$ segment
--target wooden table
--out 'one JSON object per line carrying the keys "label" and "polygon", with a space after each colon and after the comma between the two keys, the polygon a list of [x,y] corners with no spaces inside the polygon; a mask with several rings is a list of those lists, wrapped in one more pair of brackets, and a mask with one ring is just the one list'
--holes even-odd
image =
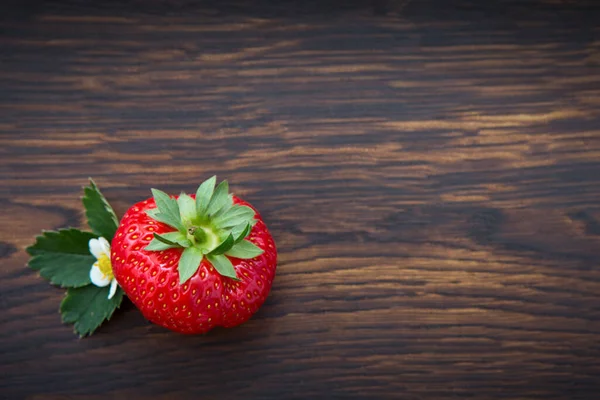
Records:
{"label": "wooden table", "polygon": [[[1,113],[0,318],[0,398],[13,399],[283,399],[287,398],[508,399],[597,399],[600,383],[600,11],[595,1],[410,1],[346,2],[322,1],[283,3],[265,1],[209,2],[203,6],[187,2],[18,2],[2,11]],[[194,190],[198,183],[214,173],[229,180],[234,191],[260,209],[276,240],[281,258],[272,292],[262,309],[246,325],[201,336],[180,336],[148,323],[129,302],[91,338],[79,340],[61,321],[57,309],[63,294],[27,269],[25,249],[40,230],[85,225],[78,196],[88,176],[93,176],[121,215],[130,204],[148,197],[151,185],[173,192]]]}

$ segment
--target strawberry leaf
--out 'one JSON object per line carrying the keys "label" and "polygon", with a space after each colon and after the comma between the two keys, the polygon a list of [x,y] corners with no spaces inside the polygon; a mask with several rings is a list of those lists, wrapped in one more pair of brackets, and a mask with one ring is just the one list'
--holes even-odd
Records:
{"label": "strawberry leaf", "polygon": [[195,200],[188,195],[183,193],[178,197],[177,202],[179,207],[180,217],[181,221],[185,224],[189,224],[196,216],[196,209]]}
{"label": "strawberry leaf", "polygon": [[249,207],[236,205],[219,217],[215,218],[214,221],[215,225],[222,229],[234,227],[234,226],[250,222],[254,217],[255,213],[253,209]]}
{"label": "strawberry leaf", "polygon": [[229,194],[226,201],[222,207],[211,216],[211,217],[213,221],[229,211],[234,205],[233,202],[233,195]]}
{"label": "strawberry leaf", "polygon": [[153,208],[155,209],[150,209],[145,211],[148,216],[153,219],[159,222],[161,222],[165,224],[170,226],[175,229],[178,229],[178,226],[180,226],[180,222],[178,219],[176,220],[164,214],[162,214],[158,208]]}
{"label": "strawberry leaf", "polygon": [[25,250],[32,256],[28,264],[30,268],[39,271],[40,275],[54,284],[63,287],[79,287],[90,284],[90,270],[96,259],[89,251],[89,240],[97,237],[97,235],[71,228],[57,231],[47,231],[36,238],[36,242]]}
{"label": "strawberry leaf", "polygon": [[192,245],[192,244],[183,233],[179,232],[170,232],[163,234],[158,234],[154,233],[154,239],[166,244],[170,245],[174,247],[188,247]]}
{"label": "strawberry leaf", "polygon": [[229,188],[227,181],[222,181],[216,188],[208,206],[206,213],[207,215],[211,215],[215,213],[227,204],[228,198],[229,198],[228,193]]}
{"label": "strawberry leaf", "polygon": [[244,225],[239,225],[233,228],[232,230],[232,234],[234,235],[236,244],[243,240],[250,232],[251,230],[251,226],[248,222]]}
{"label": "strawberry leaf", "polygon": [[209,204],[210,200],[213,195],[216,181],[216,175],[207,180],[202,183],[199,187],[196,193],[196,210],[198,215],[201,216],[205,214]]}
{"label": "strawberry leaf", "polygon": [[226,239],[208,254],[215,255],[217,255],[225,253],[227,251],[232,248],[235,243],[233,235],[230,233]]}
{"label": "strawberry leaf", "polygon": [[166,243],[156,238],[153,238],[151,242],[144,249],[144,250],[149,251],[159,251],[166,250],[172,248],[178,248],[182,247],[177,244]]}
{"label": "strawberry leaf", "polygon": [[93,232],[100,236],[105,238],[110,242],[114,236],[118,226],[118,220],[112,208],[106,199],[102,194],[92,179],[90,177],[90,186],[84,188],[84,195],[82,201],[86,211],[85,212],[89,225]]}
{"label": "strawberry leaf", "polygon": [[155,202],[157,206],[164,221],[161,221],[183,232],[184,227],[181,221],[180,213],[179,208],[177,201],[165,193],[159,190],[155,189],[151,189]]}
{"label": "strawberry leaf", "polygon": [[200,249],[193,247],[189,247],[184,250],[181,256],[179,263],[178,270],[180,278],[180,284],[184,283],[194,275],[198,269],[202,260],[203,256],[202,252]]}
{"label": "strawberry leaf", "polygon": [[229,256],[238,258],[243,259],[250,259],[261,255],[264,251],[252,243],[246,240],[242,240],[242,241],[236,244],[229,250],[225,254]]}
{"label": "strawberry leaf", "polygon": [[88,285],[80,288],[69,288],[66,295],[61,304],[60,308],[63,323],[73,323],[75,332],[81,337],[92,334],[104,321],[110,319],[113,313],[121,304],[123,297],[123,292],[121,288],[117,288],[115,295],[110,299],[108,299],[109,287],[99,287],[92,285]]}
{"label": "strawberry leaf", "polygon": [[236,272],[230,260],[226,256],[222,255],[208,255],[207,257],[209,261],[217,271],[220,275],[235,279],[238,279]]}
{"label": "strawberry leaf", "polygon": [[153,219],[156,219],[160,214],[160,210],[157,208],[152,208],[154,209],[149,209],[145,211],[146,214]]}

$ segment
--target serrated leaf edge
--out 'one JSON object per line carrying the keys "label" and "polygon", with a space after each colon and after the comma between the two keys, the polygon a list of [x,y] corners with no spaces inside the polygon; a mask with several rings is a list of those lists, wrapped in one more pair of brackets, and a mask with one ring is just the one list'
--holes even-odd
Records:
{"label": "serrated leaf edge", "polygon": [[[94,236],[95,238],[99,238],[100,236],[93,232],[83,231],[77,228],[72,227],[62,228],[56,230],[42,230],[40,235],[35,236],[35,242],[25,248],[26,252],[30,257],[25,266],[31,270],[36,272],[38,276],[47,281],[53,286],[54,286],[66,289],[71,288],[79,288],[84,287],[92,283],[89,282],[79,285],[63,285],[52,280],[52,278],[47,278],[41,275],[40,270],[33,268],[30,264],[34,259],[38,259],[43,255],[39,254],[32,254],[31,251],[40,238],[47,238],[46,234],[59,234],[65,231],[76,231]],[[83,254],[77,253],[67,253],[67,254],[84,256]],[[89,255],[93,258],[93,255]]]}

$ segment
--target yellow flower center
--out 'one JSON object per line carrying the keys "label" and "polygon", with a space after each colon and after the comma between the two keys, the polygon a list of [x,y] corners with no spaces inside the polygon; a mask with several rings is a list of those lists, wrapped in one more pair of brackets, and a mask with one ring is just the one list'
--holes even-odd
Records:
{"label": "yellow flower center", "polygon": [[107,255],[103,254],[98,259],[98,266],[100,270],[105,277],[107,277],[112,280],[114,277],[112,269],[112,267],[110,259]]}

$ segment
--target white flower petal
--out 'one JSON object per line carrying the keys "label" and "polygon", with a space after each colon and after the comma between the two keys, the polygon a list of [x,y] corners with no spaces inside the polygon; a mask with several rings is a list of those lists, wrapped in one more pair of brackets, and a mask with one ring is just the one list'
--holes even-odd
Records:
{"label": "white flower petal", "polygon": [[94,238],[89,240],[89,247],[90,253],[96,257],[96,259],[100,258],[104,253],[104,249],[99,239]]}
{"label": "white flower petal", "polygon": [[110,284],[111,283],[111,279],[105,275],[103,274],[98,265],[98,263],[94,263],[90,271],[90,279],[93,284],[99,287],[104,287]]}
{"label": "white flower petal", "polygon": [[108,298],[109,300],[115,295],[117,287],[117,283],[116,279],[112,279],[110,288]]}
{"label": "white flower petal", "polygon": [[109,242],[103,237],[101,237],[98,239],[102,248],[103,253],[104,253],[109,259],[111,255],[110,246]]}

